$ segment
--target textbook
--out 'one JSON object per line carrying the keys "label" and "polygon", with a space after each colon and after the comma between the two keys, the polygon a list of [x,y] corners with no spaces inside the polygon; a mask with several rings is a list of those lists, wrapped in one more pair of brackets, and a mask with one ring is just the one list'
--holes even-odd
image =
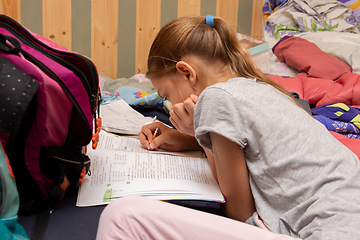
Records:
{"label": "textbook", "polygon": [[244,48],[253,56],[262,52],[269,50],[269,44],[268,42],[264,40],[260,40],[240,33],[237,33],[237,37],[239,41],[241,46]]}
{"label": "textbook", "polygon": [[237,33],[237,37],[242,47],[246,49],[250,54],[251,55],[253,60],[256,67],[257,68],[261,70],[262,72],[267,73],[269,68],[268,63],[270,57],[270,53],[271,51],[269,47],[269,43],[267,41],[254,38],[240,33]]}
{"label": "textbook", "polygon": [[107,204],[118,198],[131,195],[139,195],[160,200],[174,201],[175,200],[185,204],[196,206],[218,206],[225,201],[217,182],[212,174],[208,161],[201,151],[181,152],[155,151],[149,151],[142,147],[137,137],[127,137],[115,135],[102,130],[100,133],[100,138],[97,149],[93,150],[89,145],[87,154],[91,160],[90,174],[86,175],[82,183],[79,188],[76,206],[82,207]]}

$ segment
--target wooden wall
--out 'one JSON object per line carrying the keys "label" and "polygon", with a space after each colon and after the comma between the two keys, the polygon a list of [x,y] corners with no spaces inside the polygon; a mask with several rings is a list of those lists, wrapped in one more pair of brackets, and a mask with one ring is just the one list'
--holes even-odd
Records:
{"label": "wooden wall", "polygon": [[251,33],[252,0],[119,0],[10,0],[0,0],[0,13],[8,15],[16,20],[32,31],[41,35],[69,49],[89,57],[95,62],[99,72],[114,79],[120,77],[129,77],[135,74],[146,72],[146,63],[148,51],[152,42],[160,28],[167,22],[179,16],[194,15],[200,15],[204,16],[210,14],[223,17],[229,21],[237,31],[250,35]]}

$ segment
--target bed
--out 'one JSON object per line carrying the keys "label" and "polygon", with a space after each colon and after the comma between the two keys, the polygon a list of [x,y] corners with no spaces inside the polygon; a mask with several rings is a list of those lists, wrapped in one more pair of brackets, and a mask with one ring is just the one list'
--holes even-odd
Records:
{"label": "bed", "polygon": [[[306,3],[312,3],[321,1],[291,0],[287,1],[263,0],[253,0],[252,37],[265,39],[274,51],[269,51],[267,64],[259,69],[289,91],[296,93],[298,97],[308,103],[311,110],[331,103],[341,103],[346,112],[347,107],[355,110],[360,107],[360,12],[360,5],[358,1],[348,0],[342,0],[344,5],[336,3],[332,0],[322,1],[329,5],[320,9],[316,5],[311,8]],[[61,203],[56,206],[49,219],[43,219],[38,216],[20,217],[19,221],[30,236],[32,232],[41,239],[95,239],[98,219],[104,206],[85,208],[75,207],[77,193],[77,189],[71,189]],[[130,97],[126,101],[132,106],[147,116],[158,116],[161,121],[170,124],[167,119],[171,104],[158,97],[153,87],[143,74],[137,74],[130,78],[112,79],[100,73],[99,77],[104,103],[114,101],[122,97],[125,91]],[[354,117],[356,121],[341,121],[337,119],[333,119],[340,127],[331,131],[334,136],[356,154],[360,157],[360,144],[359,125],[354,124],[360,121],[360,116]],[[328,13],[328,16],[333,18],[327,24],[325,15],[319,12],[334,9],[339,13],[336,17]],[[35,221],[46,224],[45,233],[33,228]],[[309,21],[311,28],[306,28],[301,25],[300,17]],[[351,129],[355,132],[345,132],[345,126],[356,125]],[[307,5],[307,11],[316,15],[312,16],[301,11]],[[342,28],[334,28],[334,18],[338,24]],[[314,23],[311,19],[317,19],[321,20],[319,24]],[[313,57],[298,58],[307,54]],[[290,16],[301,16],[296,18]],[[334,126],[331,122],[329,126]]]}

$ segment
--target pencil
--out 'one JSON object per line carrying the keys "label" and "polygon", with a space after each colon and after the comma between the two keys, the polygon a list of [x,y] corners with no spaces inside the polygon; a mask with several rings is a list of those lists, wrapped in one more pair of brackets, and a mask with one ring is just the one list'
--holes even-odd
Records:
{"label": "pencil", "polygon": [[153,140],[155,138],[158,130],[158,128],[156,128],[153,135]]}
{"label": "pencil", "polygon": [[[153,140],[155,138],[158,130],[158,128],[156,128],[153,135]],[[153,123],[156,121],[157,117],[156,115],[153,119]],[[149,142],[148,149],[149,151],[150,148],[150,144]]]}

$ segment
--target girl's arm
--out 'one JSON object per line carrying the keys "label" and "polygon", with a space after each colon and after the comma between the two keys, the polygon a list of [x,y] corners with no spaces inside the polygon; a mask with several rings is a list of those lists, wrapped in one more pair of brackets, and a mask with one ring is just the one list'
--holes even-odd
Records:
{"label": "girl's arm", "polygon": [[228,217],[244,222],[256,211],[253,197],[251,192],[249,180],[249,175],[243,150],[239,145],[218,134],[209,132],[213,149],[215,166],[217,179],[221,190],[226,200],[225,207],[225,212]]}

